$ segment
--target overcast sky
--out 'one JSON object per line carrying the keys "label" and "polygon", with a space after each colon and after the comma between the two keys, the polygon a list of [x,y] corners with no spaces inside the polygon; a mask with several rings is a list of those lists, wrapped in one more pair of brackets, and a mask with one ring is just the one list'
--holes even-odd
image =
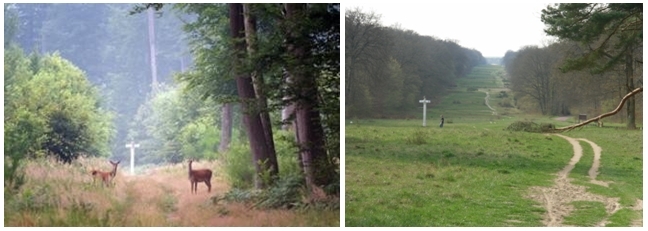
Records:
{"label": "overcast sky", "polygon": [[476,49],[481,52],[484,57],[503,57],[507,50],[515,51],[526,45],[535,45],[542,46],[552,39],[543,32],[545,27],[540,19],[541,11],[550,3],[530,2],[506,3],[494,3],[489,1],[470,3],[453,2],[449,3],[435,3],[429,2],[424,4],[416,3],[399,4],[398,2],[380,1],[366,3],[349,1],[342,4],[345,9],[352,9],[358,6],[365,14],[372,11],[380,16],[381,25],[388,26],[399,24],[401,28],[415,31],[419,34],[432,36],[442,39],[449,39],[457,41],[463,47]]}

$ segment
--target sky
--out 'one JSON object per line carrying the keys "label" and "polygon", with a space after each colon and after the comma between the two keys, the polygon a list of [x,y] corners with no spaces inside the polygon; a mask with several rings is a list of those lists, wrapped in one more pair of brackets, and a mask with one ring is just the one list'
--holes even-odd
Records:
{"label": "sky", "polygon": [[421,35],[427,35],[442,39],[448,39],[456,41],[463,47],[475,49],[481,52],[484,57],[503,57],[507,50],[516,51],[525,46],[530,45],[544,46],[554,39],[543,32],[545,26],[540,19],[541,11],[550,3],[530,2],[504,3],[495,3],[486,1],[470,3],[456,1],[443,3],[412,3],[402,4],[386,1],[379,1],[367,3],[348,1],[348,3],[343,3],[343,7],[348,10],[357,7],[364,13],[373,12],[381,16],[380,21],[383,26],[391,26],[399,24],[400,28],[414,31]]}

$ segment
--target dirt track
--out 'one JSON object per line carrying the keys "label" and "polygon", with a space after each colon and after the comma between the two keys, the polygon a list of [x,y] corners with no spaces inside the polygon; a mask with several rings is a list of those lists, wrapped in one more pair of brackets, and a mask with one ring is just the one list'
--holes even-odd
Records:
{"label": "dirt track", "polygon": [[[600,195],[593,194],[586,191],[586,187],[572,184],[568,176],[570,172],[580,160],[582,155],[583,150],[579,142],[580,140],[590,144],[594,152],[594,157],[592,165],[588,173],[591,183],[608,187],[610,182],[604,182],[596,179],[600,162],[602,148],[593,142],[586,139],[576,139],[555,133],[555,135],[567,140],[573,147],[573,156],[568,164],[562,170],[558,172],[553,186],[549,187],[532,187],[530,197],[541,203],[547,211],[543,220],[544,224],[549,227],[564,226],[563,219],[574,210],[570,202],[577,201],[597,201],[601,202],[606,206],[607,217],[599,222],[595,225],[600,227],[605,226],[609,217],[620,209],[619,198],[610,198]],[[642,210],[642,201],[639,200],[633,210]],[[632,222],[633,226],[637,225],[642,226],[642,220]]]}
{"label": "dirt track", "polygon": [[489,107],[492,112],[493,115],[497,115],[497,113],[495,109],[490,106],[489,101],[489,92],[482,90],[479,91],[486,93],[485,102],[486,106]]}

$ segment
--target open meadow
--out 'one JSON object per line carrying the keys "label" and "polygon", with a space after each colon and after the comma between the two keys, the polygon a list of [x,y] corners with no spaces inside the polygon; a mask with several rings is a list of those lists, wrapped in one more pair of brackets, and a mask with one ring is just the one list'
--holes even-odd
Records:
{"label": "open meadow", "polygon": [[[461,79],[440,104],[427,107],[427,127],[422,126],[422,105],[405,113],[417,119],[389,120],[347,119],[345,134],[346,226],[468,226],[472,227],[515,226],[642,226],[643,175],[642,130],[625,130],[622,124],[606,123],[604,127],[589,126],[558,134],[533,133],[507,130],[507,126],[519,120],[539,123],[552,123],[557,127],[573,124],[573,118],[562,121],[547,116],[525,115],[513,107],[506,106],[508,92],[498,74],[499,66],[479,66],[469,75]],[[438,125],[442,114],[446,119],[442,129]]]}
{"label": "open meadow", "polygon": [[186,163],[149,168],[134,176],[129,176],[127,164],[123,163],[124,167],[119,169],[114,180],[114,186],[103,187],[100,180],[94,180],[89,172],[93,169],[110,171],[107,159],[79,159],[74,164],[68,165],[46,160],[28,161],[24,168],[27,173],[24,185],[14,195],[7,195],[5,190],[4,222],[5,226],[136,226],[311,226],[339,226],[339,210],[279,209],[256,209],[250,204],[214,200],[227,192],[230,187],[219,162],[197,162],[193,164],[194,168],[208,168],[214,171],[210,194],[205,183],[198,183],[197,194],[191,194]]}

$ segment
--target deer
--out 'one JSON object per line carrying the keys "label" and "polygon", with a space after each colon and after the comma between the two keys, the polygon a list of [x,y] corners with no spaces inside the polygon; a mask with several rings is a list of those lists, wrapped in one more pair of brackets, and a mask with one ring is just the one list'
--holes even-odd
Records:
{"label": "deer", "polygon": [[113,162],[114,161],[109,161],[110,163],[113,167],[112,171],[109,172],[105,172],[97,170],[92,170],[91,173],[93,177],[93,184],[97,178],[100,178],[103,182],[105,186],[109,187],[112,182],[113,179],[116,175],[116,173],[118,165],[121,161]]}
{"label": "deer", "polygon": [[189,178],[191,185],[191,191],[193,195],[194,191],[197,195],[197,186],[199,182],[203,182],[207,185],[208,189],[208,192],[211,192],[211,183],[212,171],[208,169],[198,169],[194,170],[192,169],[192,165],[193,159],[190,159],[188,164],[189,168]]}

